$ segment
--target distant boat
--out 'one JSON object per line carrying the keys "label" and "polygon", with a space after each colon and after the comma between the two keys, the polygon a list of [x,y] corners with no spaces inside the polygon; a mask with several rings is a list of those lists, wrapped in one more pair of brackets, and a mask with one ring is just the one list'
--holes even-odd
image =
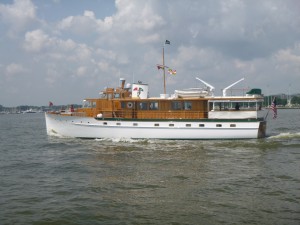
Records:
{"label": "distant boat", "polygon": [[26,110],[22,112],[23,114],[30,113],[36,113],[38,112],[32,109],[27,109],[29,110]]}

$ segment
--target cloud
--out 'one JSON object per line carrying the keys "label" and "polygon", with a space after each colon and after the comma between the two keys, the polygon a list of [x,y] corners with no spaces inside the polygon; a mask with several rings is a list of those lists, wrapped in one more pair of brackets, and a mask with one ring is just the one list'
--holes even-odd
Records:
{"label": "cloud", "polygon": [[120,0],[116,0],[116,5],[118,12],[114,17],[116,25],[119,29],[126,30],[140,29],[143,30],[151,30],[155,28],[159,27],[165,24],[165,22],[162,16],[156,13],[155,2],[153,5],[148,1],[144,2],[140,1]]}
{"label": "cloud", "polygon": [[63,58],[59,55],[64,55],[64,60],[75,61],[79,61],[90,60],[92,50],[85,44],[77,43],[70,39],[65,40],[52,36],[47,35],[43,30],[40,29],[27,32],[26,31],[23,47],[26,51],[44,54],[44,56],[60,59]]}
{"label": "cloud", "polygon": [[151,43],[155,43],[159,41],[160,41],[160,37],[159,34],[155,34],[151,35],[144,35],[138,36],[137,41],[138,42],[142,44]]}
{"label": "cloud", "polygon": [[[284,49],[281,49],[273,55],[272,59],[274,64],[273,68],[275,68],[275,70],[279,71],[280,74],[282,74],[282,78],[284,79],[283,83],[287,83],[291,84],[293,83],[298,85],[299,81],[300,66],[300,42],[298,42],[292,47]],[[300,92],[300,90],[297,91]]]}
{"label": "cloud", "polygon": [[82,66],[78,68],[77,71],[77,75],[80,76],[84,76],[87,72],[87,68],[84,66]]}
{"label": "cloud", "polygon": [[14,36],[18,34],[19,32],[24,31],[27,27],[28,26],[36,20],[36,6],[29,0],[14,0],[13,4],[10,5],[0,4],[0,16],[6,24],[8,24],[10,27],[8,31],[9,36]]}
{"label": "cloud", "polygon": [[[287,62],[300,65],[300,44],[296,45],[295,49],[285,49],[279,50],[279,52],[275,55],[276,59],[280,62]],[[296,52],[297,51],[299,52]]]}
{"label": "cloud", "polygon": [[[115,86],[119,77],[124,77],[128,80],[143,80],[151,85],[151,95],[162,93],[161,74],[155,67],[157,63],[162,63],[162,45],[167,38],[172,44],[165,46],[165,63],[177,71],[177,76],[167,76],[167,90],[186,88],[190,85],[198,85],[195,81],[195,75],[211,82],[219,89],[244,76],[248,78],[244,85],[259,87],[269,85],[279,90],[283,89],[282,84],[289,79],[294,83],[298,81],[300,53],[299,42],[300,31],[299,4],[292,0],[267,0],[263,1],[231,0],[226,1],[212,0],[197,1],[193,0],[162,0],[117,0],[111,3],[94,1],[89,5],[80,2],[66,3],[62,1],[48,1],[53,7],[45,7],[43,1],[16,0],[9,4],[0,4],[0,31],[10,36],[0,37],[0,43],[6,51],[0,55],[1,64],[0,72],[14,79],[14,85],[22,86],[23,79],[18,74],[26,73],[32,81],[39,81],[38,87],[44,90],[39,97],[40,101],[50,93],[62,99],[63,103],[76,100],[86,96],[91,96],[98,91],[99,85],[108,86]],[[51,11],[51,20],[47,17],[50,13],[45,10],[64,6],[69,3],[74,11],[65,10]],[[63,94],[69,88],[80,88],[81,92],[74,93],[69,97]],[[114,4],[116,10],[109,15],[105,10],[107,4]],[[6,83],[3,78],[0,96],[4,96],[5,88],[13,83]]]}
{"label": "cloud", "polygon": [[[122,38],[126,37],[125,39],[133,38],[133,40],[138,39],[138,42],[142,43],[158,41],[159,34],[149,34],[154,30],[166,24],[162,16],[156,13],[156,8],[149,2],[145,2],[124,0],[122,1],[116,1],[116,7],[118,10],[116,14],[102,19],[97,19],[95,14],[96,13],[90,10],[84,10],[83,15],[73,16],[68,16],[58,23],[57,28],[59,32],[63,32],[67,31],[78,35],[89,36],[97,34],[97,35],[101,35],[100,40],[104,40],[108,43],[115,44],[114,40],[121,41],[118,37],[122,34]],[[115,38],[111,37],[115,34]],[[107,37],[103,37],[104,34]],[[104,32],[109,32],[105,34]]]}
{"label": "cloud", "polygon": [[39,30],[29,31],[31,32],[26,32],[25,36],[24,49],[30,52],[38,52],[45,48],[51,44],[51,40],[48,35],[43,32],[42,30],[38,29]]}
{"label": "cloud", "polygon": [[104,20],[98,19],[97,20],[93,11],[85,10],[83,14],[84,15],[76,16],[70,16],[65,18],[61,21],[58,23],[57,28],[60,32],[65,31],[69,31],[75,34],[82,35],[86,35],[91,32],[102,32],[110,29],[112,25],[113,22],[111,17],[106,17]]}
{"label": "cloud", "polygon": [[5,69],[6,73],[7,76],[9,77],[19,74],[21,74],[27,71],[26,67],[25,69],[23,65],[15,63],[10,63],[12,64],[7,65]]}
{"label": "cloud", "polygon": [[[209,77],[214,73],[213,81],[220,82],[227,79],[226,74],[233,76],[233,80],[245,74],[255,74],[260,67],[265,72],[267,66],[273,66],[273,61],[261,60],[272,56],[283,46],[288,46],[297,40],[299,21],[295,21],[298,12],[291,10],[289,3],[282,1],[265,1],[261,4],[257,1],[232,0],[223,2],[217,1],[208,1],[202,2],[189,0],[184,2],[180,1],[147,1],[143,2],[137,1],[117,0],[115,4],[117,9],[116,13],[102,20],[97,18],[95,12],[85,10],[81,16],[74,16],[63,19],[59,24],[62,32],[67,31],[91,37],[94,33],[97,47],[97,55],[93,52],[89,55],[101,71],[106,72],[113,68],[119,68],[124,71],[129,68],[137,73],[144,74],[146,70],[137,65],[146,65],[160,63],[161,59],[161,45],[164,39],[171,39],[171,45],[166,48],[166,59],[179,73],[187,70],[191,74],[198,74]],[[174,79],[173,84],[179,85],[181,81]],[[290,33],[288,40],[282,33]],[[188,84],[195,75],[186,80]],[[155,73],[155,70],[148,70],[150,72]],[[264,62],[265,66],[260,64]]]}

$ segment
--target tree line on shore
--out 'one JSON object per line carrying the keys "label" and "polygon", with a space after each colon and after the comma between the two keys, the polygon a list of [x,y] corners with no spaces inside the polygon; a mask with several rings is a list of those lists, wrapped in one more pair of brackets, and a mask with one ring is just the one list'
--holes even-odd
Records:
{"label": "tree line on shore", "polygon": [[[40,106],[24,105],[13,107],[7,107],[0,105],[0,112],[5,113],[21,113],[30,111],[30,110],[34,112],[39,112],[56,111],[65,110],[69,109],[71,105],[58,105],[44,106]],[[74,109],[83,107],[81,106],[83,105],[74,104],[73,103],[73,107]]]}
{"label": "tree line on shore", "polygon": [[272,96],[265,96],[264,99],[264,105],[267,106],[271,105],[275,97],[276,99],[276,104],[280,106],[284,106],[289,107],[293,106],[298,107],[300,106],[300,94],[298,95],[291,96],[289,99],[286,95],[279,95],[281,96],[276,95]]}

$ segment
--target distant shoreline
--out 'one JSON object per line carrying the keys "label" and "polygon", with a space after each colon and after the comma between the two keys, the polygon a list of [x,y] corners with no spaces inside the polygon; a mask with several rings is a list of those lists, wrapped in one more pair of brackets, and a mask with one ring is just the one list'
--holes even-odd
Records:
{"label": "distant shoreline", "polygon": [[300,109],[300,107],[277,107],[277,109]]}
{"label": "distant shoreline", "polygon": [[[277,105],[277,109],[300,109],[300,107],[286,107],[282,106],[284,107],[278,107]],[[271,107],[265,107],[265,109],[271,109]]]}

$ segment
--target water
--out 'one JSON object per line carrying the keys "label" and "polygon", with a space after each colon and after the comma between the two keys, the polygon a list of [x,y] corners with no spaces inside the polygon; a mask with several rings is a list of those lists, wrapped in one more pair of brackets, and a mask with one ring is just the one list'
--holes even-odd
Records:
{"label": "water", "polygon": [[53,225],[84,224],[220,224],[279,224],[300,225],[300,110],[279,110],[278,120],[273,120],[269,114],[268,123],[268,138],[256,140],[215,141],[103,140],[87,140],[47,137],[45,129],[44,114],[0,115],[0,224],[6,225],[15,224]]}

